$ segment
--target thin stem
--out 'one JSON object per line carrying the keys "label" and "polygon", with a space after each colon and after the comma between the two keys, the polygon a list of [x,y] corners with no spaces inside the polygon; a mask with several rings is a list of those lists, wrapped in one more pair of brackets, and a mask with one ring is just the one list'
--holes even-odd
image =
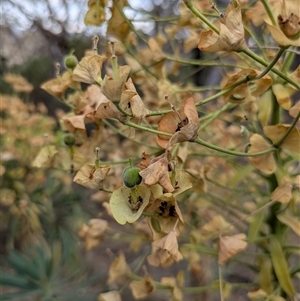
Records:
{"label": "thin stem", "polygon": [[235,106],[236,105],[230,104],[232,103],[227,103],[223,108],[213,113],[213,114],[206,122],[202,124],[200,128],[199,127],[198,132],[205,128],[214,120],[221,114],[225,111]]}
{"label": "thin stem", "polygon": [[277,23],[272,12],[272,10],[269,5],[268,1],[264,0],[261,0],[262,3],[272,23],[272,25],[276,26],[277,24]]}
{"label": "thin stem", "polygon": [[193,0],[184,0],[184,2],[191,12],[201,20],[208,26],[216,33],[219,34],[220,32],[220,30],[211,23],[195,6],[194,7]]}
{"label": "thin stem", "polygon": [[198,137],[192,142],[194,142],[204,146],[217,151],[231,155],[233,155],[243,157],[254,157],[263,155],[274,151],[275,149],[276,148],[272,147],[260,152],[252,153],[239,152],[233,151],[216,146],[205,141]]}
{"label": "thin stem", "polygon": [[223,292],[222,281],[223,283],[222,278],[222,269],[220,263],[219,265],[219,270],[218,268],[219,276],[219,283],[220,299],[222,301],[224,301]]}
{"label": "thin stem", "polygon": [[126,116],[132,117],[132,115],[131,114],[127,112],[123,109],[120,107],[119,103],[114,102],[115,105],[120,112]]}
{"label": "thin stem", "polygon": [[213,61],[209,61],[197,60],[188,58],[188,59],[183,58],[179,58],[169,55],[166,54],[166,59],[172,61],[179,63],[186,64],[186,65],[207,66],[222,67],[220,68],[227,67],[236,67],[243,68],[246,66],[241,65],[226,63],[222,63],[222,65],[219,63],[218,58],[219,56],[211,59],[209,59]]}
{"label": "thin stem", "polygon": [[296,54],[293,52],[288,52],[285,56],[283,65],[281,69],[282,72],[287,72],[289,69],[291,65],[292,64]]}
{"label": "thin stem", "polygon": [[266,75],[273,67],[276,64],[283,54],[285,52],[286,48],[282,47],[278,50],[278,51],[274,58],[273,59],[270,63],[265,69],[265,70],[255,77],[252,79],[260,79]]}
{"label": "thin stem", "polygon": [[232,85],[225,89],[224,89],[218,93],[211,96],[203,100],[196,103],[196,106],[200,106],[205,104],[227,93],[232,90],[236,87],[240,85],[249,81],[250,80],[246,75],[246,77],[238,81]]}
{"label": "thin stem", "polygon": [[123,11],[118,4],[118,1],[114,0],[113,1],[113,2],[115,6],[118,10],[118,11],[124,20],[129,26],[132,31],[146,44],[148,44],[147,40],[136,30],[132,23],[126,16]]}
{"label": "thin stem", "polygon": [[[159,148],[152,145],[148,144],[145,143],[127,136],[127,135],[124,134],[122,130],[119,129],[110,123],[108,120],[104,119],[103,118],[103,123],[106,125],[116,133],[135,143],[139,144],[144,146],[155,150],[159,150]],[[123,161],[122,163],[124,163]]]}
{"label": "thin stem", "polygon": [[[240,51],[245,54],[262,65],[266,67],[268,66],[268,63],[261,58],[261,57],[257,55],[249,49],[247,47]],[[289,83],[293,86],[300,90],[300,85],[291,79],[286,75],[274,67],[270,69],[272,70],[271,71]]]}
{"label": "thin stem", "polygon": [[[216,146],[205,141],[198,137],[192,142],[194,142],[207,147],[214,150],[228,154],[237,156],[246,157],[253,157],[263,155],[274,151],[275,149],[272,147],[260,152],[253,153],[249,153],[239,152],[233,151]],[[136,124],[130,121],[125,121],[124,124],[138,129],[152,133],[166,136],[170,137],[174,135],[173,134],[156,130],[139,125]]]}

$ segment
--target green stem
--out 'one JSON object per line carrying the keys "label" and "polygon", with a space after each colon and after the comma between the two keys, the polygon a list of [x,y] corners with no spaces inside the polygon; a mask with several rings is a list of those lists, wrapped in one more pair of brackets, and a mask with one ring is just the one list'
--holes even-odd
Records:
{"label": "green stem", "polygon": [[201,125],[201,127],[199,127],[198,132],[199,132],[205,128],[214,120],[222,113],[227,110],[230,109],[236,105],[229,103],[227,103],[223,108],[213,113],[213,114],[206,122]]}
{"label": "green stem", "polygon": [[[106,125],[116,133],[135,143],[142,145],[145,147],[152,149],[157,151],[161,149],[158,147],[156,147],[150,144],[145,143],[145,142],[134,139],[130,137],[129,137],[123,133],[123,131],[119,129],[110,123],[108,120],[104,119],[103,118],[103,123]],[[111,165],[111,163],[108,164]],[[123,161],[122,163],[124,163]]]}
{"label": "green stem", "polygon": [[272,25],[276,26],[277,24],[277,23],[272,12],[272,10],[269,5],[269,2],[265,0],[261,0],[262,3],[272,23]]}
{"label": "green stem", "polygon": [[258,75],[253,78],[254,79],[260,79],[266,75],[273,67],[278,61],[281,57],[285,51],[286,49],[285,47],[281,47],[278,51],[274,58],[273,59],[270,63],[265,69],[265,70]]}
{"label": "green stem", "polygon": [[119,103],[115,102],[114,103],[115,105],[120,112],[124,115],[129,117],[133,117],[131,116],[133,115],[127,112],[123,109],[120,107]]}
{"label": "green stem", "polygon": [[[233,151],[216,146],[205,141],[198,137],[192,142],[194,142],[207,147],[214,150],[228,154],[237,156],[246,157],[253,157],[263,155],[274,151],[275,149],[272,147],[260,152],[252,153],[239,152]],[[125,121],[124,124],[125,125],[139,129],[143,131],[146,131],[151,133],[158,134],[170,137],[174,134],[159,131],[139,125],[136,124],[130,121]]]}
{"label": "green stem", "polygon": [[296,54],[294,53],[296,52],[289,51],[291,52],[287,52],[285,56],[283,65],[281,69],[282,72],[286,73],[289,69],[294,59]]}
{"label": "green stem", "polygon": [[194,6],[193,0],[184,0],[184,2],[191,12],[201,20],[215,32],[215,33],[219,34],[220,32],[220,30],[216,27]]}
{"label": "green stem", "polygon": [[112,67],[113,71],[113,80],[117,80],[119,79],[118,64],[117,58],[116,55],[112,55],[111,60]]}
{"label": "green stem", "polygon": [[220,68],[226,67],[245,68],[245,65],[239,65],[235,64],[225,63],[220,64],[218,58],[220,57],[218,56],[214,57],[210,59],[210,61],[197,60],[193,59],[189,59],[179,58],[169,55],[166,54],[166,59],[172,61],[179,63],[188,65],[203,66],[207,66],[222,67]]}
{"label": "green stem", "polygon": [[233,151],[216,146],[205,141],[198,137],[192,142],[194,142],[204,146],[217,151],[231,155],[233,155],[243,157],[254,157],[266,154],[274,151],[276,149],[272,147],[260,152],[252,153],[239,152]]}
{"label": "green stem", "polygon": [[196,106],[200,106],[205,104],[227,93],[232,90],[236,87],[240,85],[249,81],[250,80],[246,75],[246,77],[238,81],[232,85],[225,89],[203,100],[196,103]]}
{"label": "green stem", "polygon": [[[257,55],[249,49],[247,47],[240,51],[245,54],[262,65],[266,67],[268,66],[268,63],[261,58],[261,57]],[[300,90],[300,85],[295,82],[282,72],[277,69],[274,67],[270,69],[272,70],[271,71],[299,90]]]}
{"label": "green stem", "polygon": [[146,44],[148,45],[148,41],[136,30],[132,23],[126,16],[124,13],[122,8],[120,8],[119,4],[118,6],[118,1],[114,0],[113,1],[113,3],[118,10],[118,11],[124,20],[129,26],[132,31]]}
{"label": "green stem", "polygon": [[271,93],[272,101],[272,111],[271,115],[270,122],[271,125],[275,125],[279,123],[280,119],[280,107],[275,95],[273,94],[275,93]]}
{"label": "green stem", "polygon": [[138,195],[137,194],[136,187],[132,188],[131,191],[132,203],[135,204],[137,203]]}
{"label": "green stem", "polygon": [[223,293],[223,289],[222,284],[223,284],[222,277],[222,269],[220,263],[219,266],[219,270],[218,268],[219,276],[219,283],[220,299],[222,301],[224,301]]}

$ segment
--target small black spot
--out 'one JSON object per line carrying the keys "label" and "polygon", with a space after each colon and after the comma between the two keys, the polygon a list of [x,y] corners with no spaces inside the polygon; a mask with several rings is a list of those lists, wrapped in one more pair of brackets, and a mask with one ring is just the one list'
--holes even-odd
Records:
{"label": "small black spot", "polygon": [[176,217],[177,216],[175,206],[174,205],[170,207],[169,210],[169,216],[174,217]]}

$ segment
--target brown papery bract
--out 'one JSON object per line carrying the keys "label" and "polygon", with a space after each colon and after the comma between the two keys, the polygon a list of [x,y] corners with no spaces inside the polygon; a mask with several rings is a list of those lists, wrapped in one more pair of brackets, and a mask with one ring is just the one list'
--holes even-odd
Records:
{"label": "brown papery bract", "polygon": [[242,17],[240,5],[234,8],[234,3],[230,2],[226,9],[225,14],[214,24],[220,31],[219,35],[211,29],[207,30],[201,32],[200,39],[198,47],[201,51],[213,52],[222,51],[228,51],[226,52],[234,51],[238,52],[242,50],[245,46],[244,33],[244,27],[242,21]]}
{"label": "brown papery bract", "polygon": [[[249,157],[249,161],[254,167],[258,169],[264,173],[269,174],[273,173],[276,169],[276,163],[273,155],[272,152],[261,155],[252,157]],[[257,134],[253,134],[250,138],[250,142],[251,144],[248,151],[250,153],[260,152],[270,148],[270,145],[265,141],[263,137]]]}
{"label": "brown papery bract", "polygon": [[197,109],[195,105],[195,101],[192,96],[181,103],[180,111],[174,111],[167,114],[162,118],[158,126],[158,130],[164,132],[168,133],[173,134],[170,138],[167,136],[159,134],[157,138],[157,143],[162,147],[167,149],[173,146],[174,144],[187,141],[192,141],[198,136],[199,121]]}
{"label": "brown papery bract", "polygon": [[219,248],[218,263],[223,265],[225,263],[231,258],[243,250],[247,247],[246,236],[244,233],[240,233],[232,236],[221,236],[219,239]]}

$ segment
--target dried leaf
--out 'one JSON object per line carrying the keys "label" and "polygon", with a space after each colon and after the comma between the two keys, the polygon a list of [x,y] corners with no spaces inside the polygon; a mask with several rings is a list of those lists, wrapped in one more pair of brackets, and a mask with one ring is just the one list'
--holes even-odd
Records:
{"label": "dried leaf", "polygon": [[91,189],[101,189],[106,176],[110,169],[110,166],[107,165],[101,166],[98,168],[95,167],[95,164],[89,164],[87,163],[78,171],[73,181],[81,185]]}
{"label": "dried leaf", "polygon": [[95,116],[95,118],[115,118],[122,122],[126,119],[125,118],[117,108],[111,101],[106,98],[104,100],[103,98],[96,109]]}
{"label": "dried leaf", "polygon": [[177,262],[182,259],[182,256],[178,249],[178,245],[176,231],[173,230],[168,234],[162,238],[153,242],[152,245],[152,253],[147,258],[149,264],[156,266],[167,266],[173,263],[174,261]]}
{"label": "dried leaf", "polygon": [[272,89],[277,101],[282,108],[288,111],[291,105],[290,94],[288,90],[281,84],[274,84],[273,86],[272,84]]}
{"label": "dried leaf", "polygon": [[127,1],[118,1],[117,4],[113,3],[113,5],[110,9],[111,11],[111,15],[112,15],[108,22],[107,31],[107,35],[112,35],[119,39],[121,41],[125,41],[130,31],[130,27],[129,25],[124,19],[118,9],[122,10],[124,6],[128,6]]}
{"label": "dried leaf", "polygon": [[[256,100],[256,97],[264,93],[271,85],[273,81],[267,74],[265,76],[255,81],[254,85],[250,82],[240,84],[240,85],[224,94],[224,100],[232,103],[239,104],[249,102]],[[237,82],[247,77],[253,77],[257,76],[260,72],[254,69],[248,68],[241,71],[235,74],[229,78],[223,89],[224,90],[235,84]]]}
{"label": "dried leaf", "polygon": [[227,262],[227,261],[238,253],[245,249],[247,247],[246,236],[244,233],[240,233],[232,236],[221,236],[219,240],[219,248],[218,263],[222,265],[223,264]]}
{"label": "dried leaf", "polygon": [[139,299],[147,297],[151,295],[155,289],[155,286],[154,286],[152,277],[150,275],[146,275],[142,280],[138,281],[132,281],[129,285],[130,288],[135,299]]}
{"label": "dried leaf", "polygon": [[56,78],[48,81],[40,85],[42,86],[39,86],[49,94],[59,99],[64,99],[64,96],[65,92],[73,80],[69,79],[65,81],[64,81],[60,78]]}
{"label": "dried leaf", "polygon": [[173,192],[174,188],[171,183],[170,176],[169,178],[168,165],[169,163],[166,155],[164,153],[162,157],[161,157],[156,161],[140,172],[140,175],[143,179],[145,184],[151,186],[157,184],[161,185],[166,191],[167,192]]}
{"label": "dried leaf", "polygon": [[41,167],[45,164],[47,163],[51,163],[54,157],[58,152],[55,146],[53,145],[47,145],[41,149],[39,153],[35,159],[32,166],[40,168]]}
{"label": "dried leaf", "polygon": [[118,69],[119,78],[118,79],[114,79],[111,77],[107,75],[105,75],[101,88],[102,93],[110,100],[113,102],[115,102],[119,103],[121,99],[121,95],[122,95],[127,78],[130,72],[130,66],[126,65],[122,66],[119,66]]}
{"label": "dried leaf", "polygon": [[126,283],[130,278],[131,272],[130,267],[127,265],[125,257],[123,253],[121,252],[119,256],[120,257],[115,258],[111,264],[108,273],[109,275],[107,283],[110,284],[114,283],[122,285]]}
{"label": "dried leaf", "polygon": [[291,117],[296,118],[299,113],[300,109],[300,101],[298,101],[294,106],[290,108],[289,113]]}
{"label": "dried leaf", "polygon": [[95,55],[86,56],[80,61],[76,67],[73,72],[73,80],[89,84],[95,84],[95,83],[101,86],[102,82],[101,73],[102,65],[106,58],[106,57],[98,55],[99,54],[93,54]]}
{"label": "dried leaf", "polygon": [[[286,133],[289,129],[290,125],[276,124],[278,125],[270,126],[265,126],[264,129],[264,134],[276,145],[277,142],[281,140],[281,139]],[[300,135],[298,130],[295,126],[292,130],[281,145],[281,147],[291,152],[298,153],[299,153],[300,147]]]}
{"label": "dried leaf", "polygon": [[98,246],[102,239],[102,237],[107,227],[108,223],[106,220],[100,219],[90,219],[88,225],[84,224],[82,228],[79,232],[79,236],[83,238],[85,241],[85,246],[87,251],[97,246]]}
{"label": "dried leaf", "polygon": [[221,232],[223,233],[226,229],[226,233],[230,232],[233,228],[221,215],[215,215],[212,219],[201,228],[201,233],[204,239],[209,239],[212,237],[218,236]]}
{"label": "dried leaf", "polygon": [[259,289],[255,291],[252,291],[248,292],[247,296],[252,300],[257,300],[261,301],[265,299],[268,295],[264,290],[260,289]]}
{"label": "dried leaf", "polygon": [[121,298],[120,293],[117,291],[108,291],[110,292],[102,293],[98,296],[98,301],[122,301]]}
{"label": "dried leaf", "polygon": [[141,98],[138,94],[134,85],[131,78],[129,78],[126,84],[126,86],[127,90],[125,92],[130,94],[132,95],[126,102],[122,101],[123,103],[123,107],[125,103],[125,108],[129,106],[133,117],[138,118],[136,119],[142,120],[150,111],[145,107],[144,103]]}
{"label": "dried leaf", "polygon": [[[276,163],[272,153],[268,153],[263,155],[253,157],[249,157],[249,161],[251,165],[258,169],[262,172],[268,174],[269,174],[273,173],[276,169]],[[253,134],[250,139],[251,146],[249,148],[248,153],[252,153],[259,152],[263,151],[269,148],[270,146],[263,138],[263,137],[257,134]]]}
{"label": "dried leaf", "polygon": [[100,25],[104,22],[106,17],[105,8],[101,4],[96,1],[93,5],[89,5],[89,8],[85,15],[84,20],[84,24],[87,25]]}
{"label": "dried leaf", "polygon": [[76,116],[65,117],[62,119],[66,128],[68,132],[74,133],[78,130],[84,131],[86,130],[85,123],[85,115],[74,115]]}
{"label": "dried leaf", "polygon": [[277,201],[283,204],[285,204],[289,203],[293,195],[292,194],[293,185],[291,183],[288,179],[288,178],[285,177],[282,181],[280,185],[272,192],[271,196],[271,200],[273,201]]}
{"label": "dried leaf", "polygon": [[293,214],[292,213],[289,209],[285,209],[284,211],[277,214],[277,217],[279,221],[291,228],[294,232],[296,234],[299,236],[300,236],[300,222],[298,218]]}
{"label": "dried leaf", "polygon": [[272,97],[271,95],[272,91],[270,90],[268,90],[261,96],[258,102],[258,118],[262,126],[266,126],[268,124],[272,114],[273,110],[273,106]]}
{"label": "dried leaf", "polygon": [[183,299],[183,294],[181,290],[178,286],[176,279],[173,277],[162,277],[161,279],[161,283],[168,286],[172,287],[172,300],[177,301],[182,301]]}

